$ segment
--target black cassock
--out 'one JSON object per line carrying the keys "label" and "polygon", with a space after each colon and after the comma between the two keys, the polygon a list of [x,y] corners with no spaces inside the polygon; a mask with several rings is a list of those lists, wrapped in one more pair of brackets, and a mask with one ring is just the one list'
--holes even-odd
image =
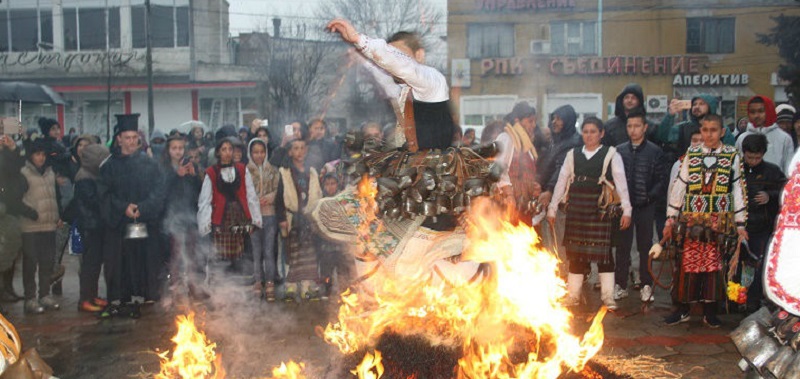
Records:
{"label": "black cassock", "polygon": [[[124,303],[131,301],[131,296],[141,296],[148,300],[159,300],[166,259],[161,241],[160,229],[164,211],[165,191],[165,182],[163,174],[157,163],[141,151],[128,156],[122,156],[117,150],[102,164],[100,170],[100,180],[105,190],[101,197],[101,210],[106,226],[106,245],[104,249],[104,268],[109,300],[120,300]],[[136,221],[146,223],[148,231],[148,239],[124,239],[127,226],[135,221],[125,216],[125,212],[129,204],[136,204],[141,215]]]}

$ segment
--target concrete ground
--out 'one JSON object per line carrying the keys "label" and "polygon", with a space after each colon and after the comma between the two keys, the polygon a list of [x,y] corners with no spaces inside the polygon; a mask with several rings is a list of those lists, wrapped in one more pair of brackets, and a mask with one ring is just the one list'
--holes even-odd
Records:
{"label": "concrete ground", "polygon": [[[159,370],[159,359],[155,352],[171,348],[170,338],[175,334],[175,316],[186,311],[185,301],[166,300],[143,308],[143,315],[139,320],[124,319],[98,320],[94,315],[77,312],[78,281],[77,277],[78,257],[65,257],[67,272],[64,282],[64,295],[60,297],[62,309],[39,315],[25,315],[22,302],[3,304],[8,319],[14,324],[21,336],[25,349],[35,348],[54,370],[57,377],[65,379],[120,378],[149,378]],[[231,285],[214,289],[212,298],[205,306],[197,307],[198,323],[212,341],[216,342],[229,378],[264,378],[270,376],[271,368],[291,359],[307,363],[308,377],[321,378],[330,370],[331,357],[338,353],[319,338],[314,328],[325,326],[328,320],[335,316],[336,309],[333,301],[296,304],[270,303],[253,300],[248,287]],[[739,355],[727,336],[743,316],[735,314],[722,316],[723,326],[717,330],[702,326],[699,314],[693,316],[690,322],[671,327],[665,326],[661,319],[670,312],[669,297],[663,290],[656,290],[656,303],[643,307],[637,291],[631,291],[630,298],[620,301],[620,310],[607,316],[604,322],[606,339],[601,355],[628,357],[643,355],[654,357],[677,377],[709,379],[743,377],[736,365]],[[589,302],[578,310],[575,320],[588,320],[599,305],[599,293],[586,285],[584,291]],[[16,290],[21,293],[21,270],[17,270]]]}

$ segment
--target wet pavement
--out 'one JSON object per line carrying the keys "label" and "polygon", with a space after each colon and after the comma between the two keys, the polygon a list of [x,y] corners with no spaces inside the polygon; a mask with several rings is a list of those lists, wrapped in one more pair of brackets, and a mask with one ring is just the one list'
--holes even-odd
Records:
{"label": "wet pavement", "polygon": [[[122,318],[103,320],[77,310],[78,281],[77,277],[78,257],[65,257],[67,270],[60,310],[37,315],[24,315],[22,302],[3,304],[7,317],[16,327],[23,341],[23,349],[35,348],[60,378],[150,378],[159,371],[159,359],[155,352],[171,348],[170,338],[175,334],[175,316],[187,312],[186,301],[169,299],[142,308],[142,318],[135,320]],[[229,378],[270,378],[271,368],[291,359],[306,363],[308,377],[322,378],[332,371],[331,363],[338,353],[319,338],[315,329],[325,326],[329,318],[335,317],[335,302],[288,303],[268,303],[254,299],[250,294],[250,288],[240,284],[214,288],[211,299],[204,304],[194,304],[199,326],[218,347]],[[744,377],[736,365],[740,357],[727,336],[744,316],[739,314],[721,315],[724,325],[717,330],[702,326],[699,310],[695,310],[690,322],[667,327],[660,320],[670,312],[669,297],[665,291],[656,289],[656,303],[644,308],[638,298],[638,291],[630,291],[630,297],[619,302],[620,310],[607,316],[604,321],[606,341],[600,354],[619,357],[652,356],[677,377],[710,379]],[[577,309],[576,320],[589,320],[599,305],[599,293],[586,285],[584,291],[589,303]],[[22,286],[18,268],[15,289],[20,293]]]}

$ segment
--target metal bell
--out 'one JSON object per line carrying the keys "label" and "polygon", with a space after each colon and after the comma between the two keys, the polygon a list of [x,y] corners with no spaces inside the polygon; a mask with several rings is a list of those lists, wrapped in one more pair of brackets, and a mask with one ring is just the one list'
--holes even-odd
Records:
{"label": "metal bell", "polygon": [[794,359],[796,352],[789,346],[782,346],[776,354],[774,355],[766,362],[762,371],[764,371],[772,375],[776,378],[784,378],[785,373]]}
{"label": "metal bell", "polygon": [[126,232],[124,236],[125,239],[144,239],[148,237],[148,233],[147,226],[145,223],[136,222],[134,218],[134,222],[126,226]]}
{"label": "metal bell", "polygon": [[496,142],[492,142],[487,144],[479,146],[473,149],[476,154],[484,158],[488,158],[493,157],[499,152],[499,146]]}
{"label": "metal bell", "polygon": [[753,320],[747,320],[749,321],[744,321],[729,335],[732,341],[739,352],[744,356],[744,352],[746,351],[754,344],[758,341],[764,338],[770,338],[766,332],[766,327]]}
{"label": "metal bell", "polygon": [[761,374],[764,366],[771,357],[776,354],[781,346],[778,341],[770,336],[766,336],[751,344],[741,355],[748,361],[748,363]]}
{"label": "metal bell", "polygon": [[463,192],[458,192],[453,197],[451,201],[451,205],[453,213],[457,214],[466,211],[465,196]]}
{"label": "metal bell", "polygon": [[437,210],[436,203],[432,201],[425,201],[422,205],[422,214],[427,217],[432,217],[438,215]]}
{"label": "metal bell", "polygon": [[450,198],[444,195],[438,195],[436,198],[436,210],[438,214],[447,214],[452,211]]}
{"label": "metal bell", "polygon": [[394,196],[400,192],[399,184],[397,180],[393,178],[382,177],[377,179],[378,195],[382,197],[390,197]]}
{"label": "metal bell", "polygon": [[413,199],[409,197],[405,201],[403,205],[403,211],[408,214],[412,215],[416,215],[418,213],[417,211],[418,207],[418,203],[413,200]]}

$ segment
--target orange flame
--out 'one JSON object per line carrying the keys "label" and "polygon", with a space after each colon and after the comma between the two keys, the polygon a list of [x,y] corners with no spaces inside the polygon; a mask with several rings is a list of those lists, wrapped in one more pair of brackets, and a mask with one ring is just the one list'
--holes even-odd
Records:
{"label": "orange flame", "polygon": [[155,375],[154,379],[224,379],[225,371],[221,363],[221,355],[215,354],[216,344],[209,341],[204,333],[196,328],[194,320],[195,313],[191,312],[185,316],[181,315],[177,317],[176,322],[178,330],[172,341],[176,344],[172,354],[172,359],[168,357],[169,351],[158,354],[161,359],[161,370],[159,374]]}
{"label": "orange flame", "polygon": [[[376,339],[386,332],[427,336],[433,344],[445,344],[460,348],[463,354],[459,364],[458,378],[556,378],[565,370],[579,372],[603,345],[602,320],[606,312],[605,307],[597,313],[589,330],[581,337],[574,335],[570,323],[572,315],[563,304],[567,286],[559,275],[559,261],[556,255],[539,247],[539,239],[534,230],[524,224],[514,225],[509,222],[510,218],[497,212],[487,201],[475,201],[469,214],[467,232],[468,244],[460,260],[491,263],[492,278],[483,282],[453,281],[436,285],[421,280],[416,283],[389,277],[383,279],[370,297],[348,292],[343,295],[337,323],[327,325],[324,335],[327,342],[338,347],[342,353],[352,353],[364,347],[374,346]],[[528,356],[524,362],[514,362],[509,356],[509,351],[518,351],[523,345]],[[372,360],[368,354],[364,362]]]}
{"label": "orange flame", "polygon": [[305,377],[302,373],[305,367],[305,363],[297,363],[293,361],[290,361],[287,363],[282,362],[280,366],[273,369],[272,372],[272,377],[269,379],[304,379]]}
{"label": "orange flame", "polygon": [[356,369],[351,371],[352,374],[357,375],[359,379],[377,379],[381,378],[384,372],[384,367],[382,363],[381,364],[382,358],[380,351],[376,350],[374,355],[369,353],[366,354],[361,364],[358,365]]}

